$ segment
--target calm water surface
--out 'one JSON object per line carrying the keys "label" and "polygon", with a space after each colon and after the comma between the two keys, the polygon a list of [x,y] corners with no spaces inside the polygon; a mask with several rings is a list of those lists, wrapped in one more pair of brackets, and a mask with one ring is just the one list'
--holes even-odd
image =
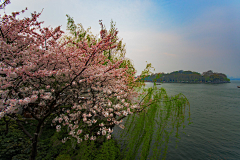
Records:
{"label": "calm water surface", "polygon": [[211,159],[215,160],[219,159],[240,160],[240,88],[236,88],[240,85],[240,81],[231,81],[231,83],[223,84],[183,84],[177,83],[173,84],[167,83],[160,85],[167,90],[168,94],[173,95],[179,93],[183,93],[188,99],[190,103],[192,124],[186,127],[184,130],[187,134],[181,134],[180,136],[181,138],[178,144],[178,149],[175,148],[175,143],[170,143],[168,153],[167,160],[176,159],[182,159],[186,160],[189,159],[198,160]]}
{"label": "calm water surface", "polygon": [[[167,160],[212,160],[222,159],[235,160],[240,160],[240,88],[236,88],[240,85],[240,81],[232,80],[231,83],[221,84],[195,84],[173,83],[164,83],[158,87],[164,87],[169,95],[174,95],[182,92],[188,99],[190,103],[192,124],[186,126],[184,130],[185,134],[181,132],[180,136],[181,138],[178,143],[178,147],[176,149],[175,137],[171,138],[168,149]],[[147,83],[147,86],[151,87],[152,83]]]}

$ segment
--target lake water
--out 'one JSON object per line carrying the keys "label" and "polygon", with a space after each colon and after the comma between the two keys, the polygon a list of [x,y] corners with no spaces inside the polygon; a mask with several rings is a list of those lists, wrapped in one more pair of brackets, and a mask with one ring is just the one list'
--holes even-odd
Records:
{"label": "lake water", "polygon": [[[167,160],[212,160],[224,159],[231,160],[236,160],[240,159],[240,88],[236,88],[240,85],[240,81],[232,80],[231,83],[219,84],[196,84],[174,83],[164,83],[158,87],[164,87],[169,95],[174,95],[182,92],[188,99],[190,103],[191,113],[191,120],[193,123],[185,127],[180,134],[181,138],[177,144],[179,146],[175,149],[176,143],[174,137],[172,138],[168,148]],[[145,83],[150,87],[153,85],[150,83]],[[186,134],[182,133],[183,130]]]}

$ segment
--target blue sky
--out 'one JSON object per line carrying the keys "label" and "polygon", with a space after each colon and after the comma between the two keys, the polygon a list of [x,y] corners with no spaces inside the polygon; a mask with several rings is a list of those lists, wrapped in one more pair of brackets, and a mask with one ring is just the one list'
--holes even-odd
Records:
{"label": "blue sky", "polygon": [[[67,24],[66,13],[73,17],[76,23],[81,23],[86,28],[90,27],[93,34],[99,34],[100,28],[99,22],[100,18],[109,30],[111,18],[115,22],[119,32],[119,37],[123,38],[123,42],[126,43],[126,57],[130,58],[133,62],[138,74],[146,67],[146,62],[151,63],[155,69],[154,73],[161,72],[170,72],[178,70],[189,70],[196,71],[201,73],[208,70],[224,73],[232,77],[240,77],[240,0],[143,0],[51,0],[11,0],[11,4],[4,9],[7,14],[13,11],[19,11],[28,6],[28,11],[23,14],[24,17],[30,16],[30,13],[35,11],[40,12],[44,9],[39,21],[45,21],[44,26],[56,27],[61,25],[63,30],[66,31],[66,22]],[[1,10],[0,13],[3,14],[4,10]]]}

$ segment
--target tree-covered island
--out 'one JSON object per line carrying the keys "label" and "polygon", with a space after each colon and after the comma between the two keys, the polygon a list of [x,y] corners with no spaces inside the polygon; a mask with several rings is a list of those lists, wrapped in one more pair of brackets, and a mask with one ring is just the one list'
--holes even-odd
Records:
{"label": "tree-covered island", "polygon": [[211,70],[204,72],[201,74],[197,72],[192,71],[188,71],[178,70],[180,71],[176,71],[169,73],[155,73],[148,76],[144,78],[144,81],[147,82],[153,82],[172,83],[230,83],[230,79],[228,79],[226,75],[222,73],[218,73],[214,72]]}

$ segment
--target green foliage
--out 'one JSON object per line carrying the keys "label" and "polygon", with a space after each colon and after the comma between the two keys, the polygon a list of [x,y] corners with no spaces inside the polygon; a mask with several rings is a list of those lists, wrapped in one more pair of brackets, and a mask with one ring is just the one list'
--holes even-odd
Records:
{"label": "green foliage", "polygon": [[[101,38],[97,38],[98,36],[99,35],[94,36],[90,31],[91,27],[87,28],[87,30],[84,29],[81,23],[76,25],[73,19],[73,18],[66,14],[68,22],[67,23],[67,31],[68,29],[70,33],[71,34],[64,37],[64,38],[73,40],[77,43],[79,42],[83,42],[87,41],[87,42],[90,48],[92,44],[95,44],[101,40]],[[117,58],[117,59],[125,57],[126,50],[125,49],[125,44],[122,43],[122,39],[120,40],[119,41],[119,37],[116,35],[114,39],[111,39],[112,45],[117,44],[117,48],[115,49],[110,50],[106,50],[102,53],[107,56],[110,55],[114,57],[109,57],[109,59],[112,59]],[[110,25],[110,29],[108,32],[105,27],[100,20],[100,24],[102,27],[101,29],[105,34],[106,35],[110,34],[113,35],[117,34],[116,23],[114,23],[111,19]]]}
{"label": "green foliage", "polygon": [[153,68],[151,63],[147,63],[146,67],[142,72],[138,80],[141,84],[144,84],[145,79],[151,76],[148,75],[151,74],[152,74],[151,69],[155,69]]}
{"label": "green foliage", "polygon": [[28,159],[29,157],[31,147],[30,146],[30,141],[28,137],[19,129],[18,128],[17,124],[13,121],[10,121],[8,134],[6,135],[5,136],[6,127],[5,123],[2,118],[0,121],[0,158],[1,160],[18,159]]}
{"label": "green foliage", "polygon": [[[76,25],[73,19],[73,18],[66,14],[68,22],[67,23],[67,31],[68,29],[70,33],[71,34],[66,36],[61,40],[66,39],[70,39],[75,41],[76,43],[81,42],[87,41],[87,42],[90,48],[92,44],[93,45],[94,45],[101,40],[101,38],[97,38],[98,36],[99,35],[94,36],[90,31],[91,27],[87,28],[87,30],[84,29],[81,23]],[[113,49],[105,50],[103,51],[103,55],[108,56],[108,58],[110,61],[123,59],[121,60],[124,61],[120,64],[119,68],[128,68],[126,72],[131,75],[134,75],[136,71],[133,64],[131,60],[125,57],[126,51],[125,47],[126,45],[127,44],[123,44],[123,40],[121,39],[116,35],[114,39],[113,39],[110,41],[114,44],[111,45],[117,45],[117,47]],[[114,21],[112,19],[110,23],[110,28],[108,32],[105,27],[100,20],[100,24],[102,27],[102,31],[104,31],[106,36],[107,35],[109,34],[114,35],[118,33],[118,32],[116,28],[116,23],[112,22]],[[105,65],[107,65],[107,62],[105,62]]]}
{"label": "green foliage", "polygon": [[[108,160],[115,159],[121,157],[120,149],[115,140],[108,140],[104,139],[102,144],[98,141],[83,141],[82,143],[78,144],[75,139],[68,140],[66,143],[62,143],[61,141],[63,138],[68,136],[68,131],[67,127],[62,127],[62,131],[58,132],[57,133],[55,127],[52,127],[49,120],[43,130],[38,143],[38,154],[36,158],[37,160],[70,159],[78,160],[93,159],[101,160],[110,159]],[[0,160],[19,159],[28,159],[31,151],[31,142],[27,136],[18,128],[17,124],[12,121],[9,127],[9,132],[5,137],[5,123],[1,118],[0,123],[1,124],[0,131]],[[30,121],[31,123],[23,125],[27,128],[34,130],[35,125],[28,125],[37,122]]]}
{"label": "green foliage", "polygon": [[[184,129],[185,113],[185,108],[188,103],[187,99],[181,93],[173,97],[169,97],[163,88],[158,89],[156,84],[151,88],[139,88],[139,91],[147,93],[140,97],[141,107],[137,113],[127,117],[127,121],[125,123],[126,128],[122,131],[122,136],[126,138],[128,142],[123,150],[120,152],[120,147],[114,139],[106,141],[106,138],[101,141],[84,141],[79,144],[74,139],[68,140],[64,145],[61,141],[63,138],[68,136],[68,128],[63,126],[60,132],[56,132],[56,128],[51,126],[51,118],[48,119],[40,137],[38,145],[38,154],[36,159],[50,160],[53,159],[129,159],[145,159],[149,158],[156,159],[160,158],[165,159],[167,155],[167,146],[170,137],[173,133],[177,139],[179,136],[178,130],[181,125]],[[19,131],[17,124],[11,122],[9,128],[9,132],[5,137],[4,133],[5,129],[5,124],[3,120],[1,120],[1,136],[0,134],[1,142],[0,151],[1,159],[29,159],[31,142],[28,137],[26,137],[20,129]],[[30,119],[28,124],[24,124],[24,126],[32,135],[35,128],[36,121]],[[150,72],[151,65],[147,65]],[[189,119],[190,117],[190,111],[189,113]]]}
{"label": "green foliage", "polygon": [[115,141],[111,139],[111,140],[105,142],[102,147],[99,153],[99,156],[96,157],[100,160],[104,160],[109,159],[109,160],[116,159],[120,156],[120,150]]}
{"label": "green foliage", "polygon": [[81,23],[76,25],[73,19],[73,18],[68,15],[66,15],[67,17],[68,22],[67,23],[67,30],[69,30],[72,36],[73,36],[72,38],[69,34],[67,37],[64,38],[75,40],[76,43],[83,42],[86,40],[90,48],[92,44],[96,44],[96,40],[95,42],[91,40],[95,40],[97,39],[96,36],[93,35],[90,31],[91,27],[87,28],[87,30],[84,29]]}
{"label": "green foliage", "polygon": [[230,82],[230,79],[228,78],[224,78],[224,80]]}
{"label": "green foliage", "polygon": [[[201,74],[197,72],[187,71],[175,71],[173,72],[165,74],[163,73],[158,73],[145,76],[144,81],[153,82],[176,82],[198,83],[205,83],[210,81],[212,83],[223,83],[230,82],[230,81],[225,74],[219,73],[208,73],[208,72],[202,75]],[[158,76],[161,75],[161,77]]]}
{"label": "green foliage", "polygon": [[57,160],[71,160],[71,159],[70,155],[66,154],[61,155],[63,154],[59,155],[56,159]]}
{"label": "green foliage", "polygon": [[132,62],[130,59],[125,58],[121,64],[120,64],[119,68],[128,68],[128,70],[126,72],[131,75],[136,71]]}
{"label": "green foliage", "polygon": [[[169,97],[166,92],[163,88],[159,89],[155,86],[152,88],[146,88],[142,90],[148,94],[143,100],[142,105],[141,112],[128,117],[125,123],[126,127],[122,132],[122,137],[125,137],[127,147],[124,149],[125,159],[145,159],[150,158],[157,159],[161,158],[165,159],[167,151],[167,145],[169,141],[169,138],[173,133],[177,139],[179,135],[178,131],[179,127],[183,126],[185,119],[185,108],[187,104],[190,108],[189,103],[184,95],[180,94],[172,97]],[[150,150],[154,150],[154,153],[150,155]],[[190,118],[190,111],[189,116]]]}
{"label": "green foliage", "polygon": [[[101,137],[96,141],[83,141],[82,143],[78,144],[75,139],[68,140],[65,144],[61,141],[64,137],[68,137],[68,128],[63,126],[60,132],[56,132],[55,127],[51,126],[52,117],[48,119],[39,137],[38,146],[38,154],[36,159],[46,160],[57,159],[59,160],[64,159],[74,159],[78,160],[83,159],[105,159],[146,159],[149,157],[151,149],[155,151],[151,158],[156,159],[160,157],[165,158],[170,135],[175,134],[175,137],[179,138],[178,129],[179,127],[183,126],[185,118],[185,107],[188,102],[186,98],[181,93],[173,97],[169,97],[163,88],[157,89],[155,82],[153,88],[136,88],[143,92],[147,93],[141,97],[140,96],[141,106],[138,113],[128,116],[125,125],[126,127],[122,134],[128,141],[127,147],[121,152],[120,147],[114,139],[107,141],[105,137]],[[16,123],[10,121],[9,132],[6,136],[4,133],[5,129],[5,123],[1,119],[0,138],[0,153],[1,159],[28,159],[30,154],[31,142],[27,136],[19,129]],[[100,40],[89,31],[91,29],[84,30],[82,24],[75,25],[73,18],[67,15],[68,19],[67,29],[69,30],[72,35],[64,37],[67,39],[74,39],[76,43],[85,41],[90,46]],[[125,58],[125,46],[117,37],[111,41],[114,43],[118,43],[117,49],[111,51],[107,50],[102,53],[109,57],[110,62],[111,61],[122,58],[123,61],[119,68],[128,68],[127,73],[131,75],[135,73],[135,68],[130,60]],[[152,73],[151,71],[152,67],[151,63],[148,63],[139,80],[139,86],[143,86],[143,81],[145,77]],[[37,121],[29,120],[27,124],[23,124],[32,136],[36,127]],[[109,34],[116,34],[115,25],[112,20]],[[136,84],[130,78],[129,83],[134,86]],[[161,78],[161,75],[157,75],[155,78]],[[63,106],[65,108],[72,106]]]}
{"label": "green foliage", "polygon": [[83,159],[102,160],[108,160],[117,159],[121,157],[120,154],[120,150],[115,141],[111,139],[111,140],[106,141],[101,145],[99,146],[96,141],[83,141],[79,146],[78,154],[77,155],[73,157],[73,159],[80,160],[80,159],[85,160]]}
{"label": "green foliage", "polygon": [[205,81],[207,82],[210,81],[210,77],[205,77]]}

